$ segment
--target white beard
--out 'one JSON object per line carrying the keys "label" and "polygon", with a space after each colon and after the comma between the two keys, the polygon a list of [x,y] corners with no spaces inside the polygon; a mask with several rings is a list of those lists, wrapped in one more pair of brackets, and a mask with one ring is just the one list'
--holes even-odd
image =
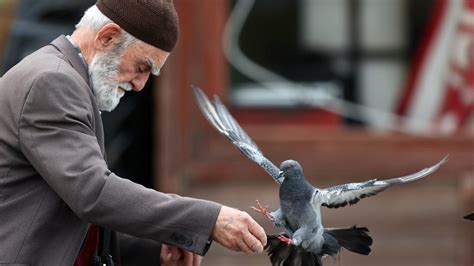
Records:
{"label": "white beard", "polygon": [[96,100],[99,110],[104,111],[111,111],[116,108],[121,99],[124,95],[126,91],[132,91],[132,86],[128,83],[117,83],[118,75],[118,71],[121,59],[121,53],[117,53],[117,51],[112,50],[110,51],[94,55],[93,59],[89,65],[89,74],[92,88],[96,98]]}

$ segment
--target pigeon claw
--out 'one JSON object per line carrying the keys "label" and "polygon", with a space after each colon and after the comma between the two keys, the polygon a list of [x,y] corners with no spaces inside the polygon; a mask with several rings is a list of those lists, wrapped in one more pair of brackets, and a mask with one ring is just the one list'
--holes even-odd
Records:
{"label": "pigeon claw", "polygon": [[256,208],[255,206],[251,206],[252,209],[257,212],[262,214],[272,221],[274,220],[274,218],[270,213],[267,208],[268,207],[263,207],[259,201],[260,200],[256,200]]}
{"label": "pigeon claw", "polygon": [[294,245],[293,241],[289,238],[283,235],[279,235],[278,238],[281,242],[286,243],[288,245]]}

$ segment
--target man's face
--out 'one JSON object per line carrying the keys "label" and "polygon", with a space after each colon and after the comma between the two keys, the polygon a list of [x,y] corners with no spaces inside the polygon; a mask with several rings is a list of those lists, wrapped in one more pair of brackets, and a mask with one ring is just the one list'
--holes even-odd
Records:
{"label": "man's face", "polygon": [[91,82],[100,111],[112,111],[117,105],[126,92],[133,90],[138,91],[142,90],[150,74],[159,75],[159,71],[166,61],[169,53],[137,40],[123,51],[117,45],[95,55],[92,60],[89,66],[89,71]]}

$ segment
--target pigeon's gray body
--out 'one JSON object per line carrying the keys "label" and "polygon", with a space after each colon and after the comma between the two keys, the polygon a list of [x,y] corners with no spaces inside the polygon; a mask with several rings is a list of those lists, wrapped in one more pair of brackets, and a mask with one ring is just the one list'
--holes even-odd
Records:
{"label": "pigeon's gray body", "polygon": [[[302,169],[298,162],[291,160],[284,161],[279,168],[266,158],[255,143],[240,126],[216,96],[213,105],[199,88],[193,87],[194,93],[199,107],[206,118],[217,130],[231,141],[245,156],[259,165],[280,185],[279,197],[280,201],[280,209],[270,213],[276,226],[283,228],[286,234],[290,239],[297,249],[289,249],[274,238],[270,239],[268,249],[273,265],[287,264],[283,265],[321,265],[320,258],[326,255],[335,256],[343,247],[353,252],[365,255],[369,254],[371,250],[372,239],[367,234],[368,230],[364,227],[354,227],[343,229],[325,229],[322,224],[321,219],[320,207],[337,208],[357,203],[360,199],[375,195],[391,186],[416,180],[428,175],[436,170],[446,161],[446,157],[435,165],[410,175],[384,180],[373,179],[365,182],[344,184],[324,189],[320,189],[313,186],[305,179]],[[300,262],[305,258],[310,263]],[[308,252],[313,255],[304,254]]]}
{"label": "pigeon's gray body", "polygon": [[[299,247],[320,257],[327,255],[335,256],[339,252],[342,246],[334,236],[329,233],[331,232],[323,227],[321,220],[320,204],[315,203],[319,198],[320,190],[312,186],[305,178],[302,168],[299,163],[293,160],[286,160],[281,164],[280,168],[285,177],[279,188],[280,209],[270,213],[273,219],[274,224],[284,229],[286,235],[290,237],[294,245]],[[363,235],[365,245],[359,253],[366,253],[372,243],[371,237]],[[362,248],[354,248],[358,251]]]}
{"label": "pigeon's gray body", "polygon": [[280,204],[280,209],[270,214],[275,218],[274,222],[279,225],[283,225],[286,234],[289,235],[295,245],[300,245],[307,250],[316,254],[320,253],[322,247],[324,243],[323,235],[324,231],[321,221],[320,208],[315,208],[312,204],[312,200],[314,192],[314,187],[305,179],[301,168],[297,162],[292,160],[288,160],[282,163],[281,169],[292,168],[286,172],[284,181],[281,183],[279,192]]}

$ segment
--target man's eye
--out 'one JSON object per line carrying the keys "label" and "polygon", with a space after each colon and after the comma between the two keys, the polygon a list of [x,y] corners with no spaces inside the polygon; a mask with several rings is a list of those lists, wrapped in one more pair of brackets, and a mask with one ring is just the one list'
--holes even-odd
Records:
{"label": "man's eye", "polygon": [[142,72],[141,73],[148,71],[148,67],[144,65],[140,65],[138,68],[138,72]]}

